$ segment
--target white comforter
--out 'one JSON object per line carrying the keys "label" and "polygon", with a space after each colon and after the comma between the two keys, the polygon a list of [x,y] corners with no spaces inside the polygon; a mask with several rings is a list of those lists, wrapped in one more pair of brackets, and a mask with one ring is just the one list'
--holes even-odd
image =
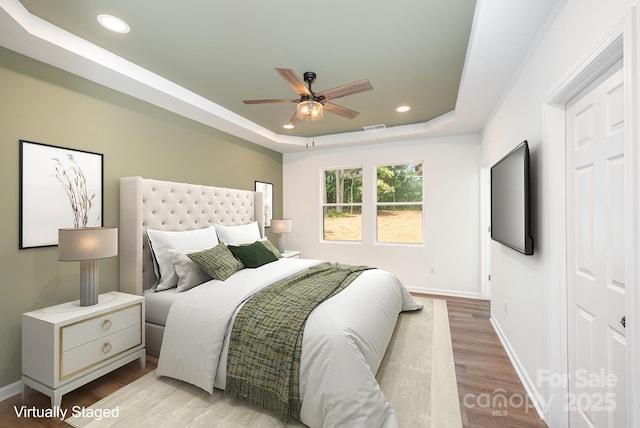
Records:
{"label": "white comforter", "polygon": [[[395,413],[381,391],[375,377],[394,329],[400,310],[414,310],[421,307],[392,274],[379,270],[369,270],[364,272],[343,291],[321,304],[310,314],[305,327],[302,347],[300,385],[302,403],[301,421],[311,427],[398,427]],[[228,341],[235,315],[244,302],[257,291],[286,277],[306,269],[320,261],[300,259],[282,259],[255,269],[243,269],[224,282],[213,280],[189,291],[189,296],[179,300],[172,306],[167,319],[157,370],[158,374],[183,380],[211,392],[216,388],[224,389],[226,378],[226,361]]]}

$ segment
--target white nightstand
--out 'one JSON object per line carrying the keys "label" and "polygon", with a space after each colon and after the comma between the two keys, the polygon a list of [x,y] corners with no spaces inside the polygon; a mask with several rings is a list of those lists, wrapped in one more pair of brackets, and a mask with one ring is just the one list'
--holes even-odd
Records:
{"label": "white nightstand", "polygon": [[144,327],[144,297],[118,292],[112,292],[99,295],[99,304],[82,308],[78,301],[66,303],[22,314],[22,365],[23,399],[27,398],[30,387],[50,396],[52,407],[60,406],[63,395],[101,376],[138,358],[143,369],[146,362]]}
{"label": "white nightstand", "polygon": [[284,258],[301,258],[301,253],[300,251],[292,250],[286,250],[282,252],[281,255]]}

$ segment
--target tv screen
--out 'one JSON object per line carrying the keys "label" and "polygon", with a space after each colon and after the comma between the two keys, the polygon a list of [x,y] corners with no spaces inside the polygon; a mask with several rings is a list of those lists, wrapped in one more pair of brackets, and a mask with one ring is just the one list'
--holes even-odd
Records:
{"label": "tv screen", "polygon": [[528,256],[533,254],[533,240],[530,233],[529,182],[529,149],[526,139],[491,168],[491,239]]}

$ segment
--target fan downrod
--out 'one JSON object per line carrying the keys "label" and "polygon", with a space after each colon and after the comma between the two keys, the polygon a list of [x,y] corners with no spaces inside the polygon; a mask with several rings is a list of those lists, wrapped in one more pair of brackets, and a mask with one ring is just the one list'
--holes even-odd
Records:
{"label": "fan downrod", "polygon": [[308,89],[311,94],[314,94],[311,88],[312,83],[314,83],[316,79],[316,74],[315,72],[307,71],[308,72],[304,72],[303,76],[304,80],[308,85]]}

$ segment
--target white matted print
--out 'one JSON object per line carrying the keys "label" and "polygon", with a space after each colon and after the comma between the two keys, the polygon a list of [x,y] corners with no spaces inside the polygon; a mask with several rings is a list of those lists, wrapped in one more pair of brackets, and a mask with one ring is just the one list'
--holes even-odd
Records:
{"label": "white matted print", "polygon": [[58,245],[58,228],[103,226],[103,154],[94,153],[20,140],[20,218],[19,249]]}
{"label": "white matted print", "polygon": [[255,181],[255,192],[262,192],[264,197],[264,205],[265,227],[270,227],[271,221],[273,217],[273,184],[259,181]]}

